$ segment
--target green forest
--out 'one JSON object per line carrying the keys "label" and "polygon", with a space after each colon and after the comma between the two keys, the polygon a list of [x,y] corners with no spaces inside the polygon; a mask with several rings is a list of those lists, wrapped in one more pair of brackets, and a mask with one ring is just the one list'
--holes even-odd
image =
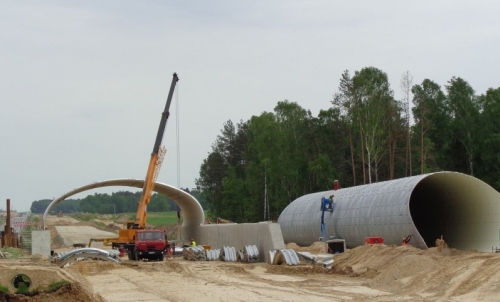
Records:
{"label": "green forest", "polygon": [[225,122],[208,155],[201,164],[199,177],[196,181],[197,189],[202,192],[211,216],[217,216],[237,222],[252,222],[277,219],[282,210],[295,199],[305,194],[332,189],[334,180],[339,180],[341,187],[355,186],[438,171],[454,171],[471,175],[484,181],[496,189],[500,190],[500,88],[491,88],[478,95],[467,81],[459,77],[453,77],[443,86],[429,79],[415,84],[409,71],[401,76],[400,87],[403,97],[396,100],[386,72],[373,67],[368,67],[352,73],[346,70],[341,74],[337,91],[333,90],[330,106],[313,116],[310,111],[293,102],[286,100],[278,102],[273,112],[265,112],[236,124],[229,120]]}
{"label": "green forest", "polygon": [[[118,191],[120,192],[115,192],[110,195],[105,193],[104,194],[96,193],[93,195],[89,195],[82,199],[67,199],[54,206],[51,210],[54,214],[60,211],[64,213],[73,213],[80,212],[104,214],[125,213],[135,213],[137,210],[137,206],[141,196],[141,192]],[[172,200],[161,194],[154,193],[151,198],[147,208],[148,212],[159,212],[176,211],[180,209]],[[32,213],[44,213],[48,205],[54,200],[46,199],[33,201],[30,209]],[[204,200],[199,191],[186,189],[185,191],[189,193],[197,199],[203,207],[204,205]]]}

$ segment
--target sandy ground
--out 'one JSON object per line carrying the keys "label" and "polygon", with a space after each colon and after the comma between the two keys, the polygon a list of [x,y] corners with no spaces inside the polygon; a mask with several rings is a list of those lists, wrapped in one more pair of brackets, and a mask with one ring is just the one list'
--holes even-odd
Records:
{"label": "sandy ground", "polygon": [[263,263],[253,264],[214,262],[191,262],[178,258],[160,262],[125,262],[121,265],[94,263],[93,268],[89,270],[89,264],[80,263],[69,269],[79,271],[105,301],[317,301],[500,301],[500,255],[471,252],[445,251],[440,252],[436,250],[423,251],[410,247],[366,246],[354,249],[345,254],[336,257],[339,263],[330,270],[307,264],[296,266],[272,266]]}
{"label": "sandy ground", "polygon": [[[80,292],[75,296],[88,301],[291,301],[500,301],[500,254],[432,248],[424,251],[408,246],[367,245],[334,256],[335,264],[330,270],[304,262],[297,266],[274,266],[263,263],[248,264],[213,261],[196,262],[184,260],[180,256],[160,262],[137,262],[124,259],[121,264],[95,261],[78,261],[63,269],[77,281]],[[64,223],[85,231],[87,235],[97,236],[100,230],[91,230],[80,222],[56,220],[52,221],[59,227],[52,229],[62,239],[61,249],[72,241],[74,232],[63,232],[68,228],[59,228]],[[321,254],[321,244],[302,248],[289,243],[286,247]],[[0,265],[14,260],[2,259]],[[14,267],[18,264],[11,262]]]}
{"label": "sandy ground", "polygon": [[[113,238],[118,237],[116,233],[100,230],[94,227],[90,226],[55,226],[56,239],[52,242],[60,240],[59,244],[62,248],[67,247],[71,247],[75,244],[84,244],[88,245],[90,238],[96,239],[103,238]],[[101,242],[93,242],[91,246],[98,248],[104,248]]]}

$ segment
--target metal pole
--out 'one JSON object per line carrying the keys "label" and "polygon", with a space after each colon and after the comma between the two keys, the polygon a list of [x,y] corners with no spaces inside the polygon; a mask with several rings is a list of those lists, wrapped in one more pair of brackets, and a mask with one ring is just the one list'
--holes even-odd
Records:
{"label": "metal pole", "polygon": [[7,199],[6,202],[7,209],[6,211],[7,217],[6,216],[5,234],[5,242],[4,240],[5,246],[10,247],[12,246],[12,241],[11,222],[10,203],[10,199]]}

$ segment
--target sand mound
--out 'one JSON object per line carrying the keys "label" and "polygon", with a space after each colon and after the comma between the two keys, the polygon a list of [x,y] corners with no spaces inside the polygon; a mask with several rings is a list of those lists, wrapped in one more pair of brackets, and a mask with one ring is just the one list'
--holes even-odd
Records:
{"label": "sand mound", "polygon": [[126,214],[124,214],[120,215],[116,220],[115,218],[116,223],[121,224],[122,224],[128,220],[130,219],[130,215]]}
{"label": "sand mound", "polygon": [[165,232],[167,236],[168,240],[175,240],[177,239],[180,225],[176,223],[172,224],[169,224],[162,228]]}
{"label": "sand mound", "polygon": [[66,247],[64,240],[60,235],[56,233],[56,235],[52,238],[51,243],[51,249],[57,249],[61,248]]}
{"label": "sand mound", "polygon": [[323,242],[315,242],[308,247],[303,247],[299,246],[295,243],[289,243],[286,245],[286,249],[292,249],[297,252],[308,252],[314,254],[318,254],[325,253],[325,243]]}
{"label": "sand mound", "polygon": [[120,226],[114,223],[110,223],[112,224],[108,224],[105,229],[108,230],[113,231],[120,230],[121,228]]}
{"label": "sand mound", "polygon": [[399,294],[418,293],[425,293],[425,295],[437,295],[443,297],[456,296],[468,294],[468,300],[476,300],[480,292],[482,297],[494,297],[498,295],[497,286],[500,275],[500,254],[459,251],[442,247],[422,250],[409,246],[366,245],[357,247],[334,257],[335,263],[330,272],[355,276],[359,276],[369,279],[367,284],[372,288]]}

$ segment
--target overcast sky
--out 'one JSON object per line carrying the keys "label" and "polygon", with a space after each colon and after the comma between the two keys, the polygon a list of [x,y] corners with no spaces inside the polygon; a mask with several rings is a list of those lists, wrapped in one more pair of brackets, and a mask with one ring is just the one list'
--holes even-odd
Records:
{"label": "overcast sky", "polygon": [[[491,87],[499,87],[500,21],[500,1],[490,1],[193,1],[0,1],[0,208],[5,208],[5,199],[9,198],[15,210],[28,210],[34,200],[56,198],[73,189],[96,181],[119,178],[144,178],[173,73],[177,72],[180,78],[163,142],[168,150],[158,181],[180,187],[194,187],[201,163],[206,157],[224,122],[231,119],[235,123],[274,109],[278,101],[287,100],[297,103],[315,115],[322,109],[328,109],[343,70],[355,71],[372,65],[387,73],[396,98],[400,98],[400,77],[406,71],[410,71],[416,84],[428,78],[443,86],[454,76],[463,77],[479,95]],[[177,176],[176,127],[178,117],[180,134],[180,180]],[[81,193],[76,199],[90,194],[132,189],[123,186]]]}

